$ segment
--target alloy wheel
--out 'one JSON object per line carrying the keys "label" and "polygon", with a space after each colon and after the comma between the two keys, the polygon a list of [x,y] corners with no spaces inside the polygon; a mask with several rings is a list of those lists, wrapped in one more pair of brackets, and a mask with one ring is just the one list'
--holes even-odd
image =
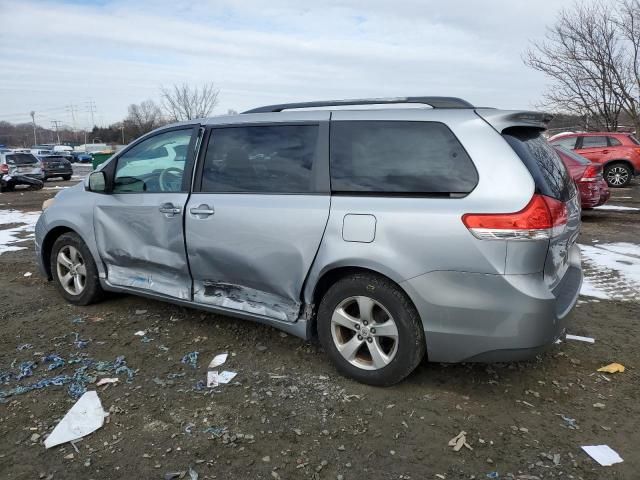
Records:
{"label": "alloy wheel", "polygon": [[378,301],[366,296],[354,296],[341,301],[334,310],[331,320],[331,333],[334,344],[338,351],[348,362],[357,367],[366,370],[376,370],[386,367],[395,357],[398,347],[398,328],[393,318],[386,308]]}
{"label": "alloy wheel", "polygon": [[60,283],[66,292],[72,295],[80,295],[84,290],[86,283],[87,272],[84,260],[78,249],[70,245],[65,245],[58,252],[56,260],[57,275]]}
{"label": "alloy wheel", "polygon": [[628,181],[629,173],[625,167],[617,166],[618,167],[613,167],[608,170],[606,176],[607,176],[607,180],[610,185],[618,186],[623,185]]}

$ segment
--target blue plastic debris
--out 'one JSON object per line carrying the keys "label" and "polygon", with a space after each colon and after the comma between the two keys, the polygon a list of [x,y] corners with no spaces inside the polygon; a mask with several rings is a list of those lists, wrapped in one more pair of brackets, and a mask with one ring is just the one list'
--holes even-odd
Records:
{"label": "blue plastic debris", "polygon": [[167,376],[168,379],[173,379],[183,377],[187,374],[184,373],[171,373],[167,374]]}
{"label": "blue plastic debris", "polygon": [[227,431],[226,427],[209,427],[205,429],[204,428],[203,433],[208,433],[218,437],[222,435]]}
{"label": "blue plastic debris", "polygon": [[207,389],[206,384],[202,379],[195,384],[194,389],[197,391],[201,391]]}
{"label": "blue plastic debris", "polygon": [[146,343],[150,343],[153,339],[146,336],[143,336],[141,340],[141,342]]}
{"label": "blue plastic debris", "polygon": [[492,472],[489,473],[485,475],[489,478],[494,479],[499,478],[499,473],[496,471]]}
{"label": "blue plastic debris", "polygon": [[17,347],[17,350],[20,351],[33,348],[33,345],[28,343],[24,344],[23,344]]}
{"label": "blue plastic debris", "polygon": [[186,353],[181,360],[182,363],[190,365],[193,368],[197,368],[197,364],[198,354],[199,352],[195,351],[194,352]]}
{"label": "blue plastic debris", "polygon": [[85,323],[82,317],[77,317],[71,320],[73,324],[78,324]]}
{"label": "blue plastic debris", "polygon": [[576,419],[574,419],[563,414],[556,414],[559,416],[565,421],[566,425],[569,429],[578,429],[577,423]]}
{"label": "blue plastic debris", "polygon": [[86,347],[90,341],[88,340],[84,340],[79,338],[79,334],[76,332],[74,332],[75,337],[74,344],[78,349]]}
{"label": "blue plastic debris", "polygon": [[36,363],[32,361],[26,361],[21,363],[19,367],[20,371],[20,372],[16,377],[17,381],[22,379],[33,375],[33,370],[36,366]]}
{"label": "blue plastic debris", "polygon": [[30,392],[30,391],[42,389],[51,386],[61,386],[69,382],[73,379],[67,375],[61,375],[56,377],[43,379],[33,384],[24,386],[19,386],[9,390],[0,391],[0,401],[10,396],[19,395]]}
{"label": "blue plastic debris", "polygon": [[0,383],[6,383],[11,379],[12,375],[10,372],[0,372]]}
{"label": "blue plastic debris", "polygon": [[42,358],[42,361],[46,363],[50,363],[47,368],[48,371],[50,371],[63,366],[65,365],[65,362],[63,358],[56,354],[51,354]]}
{"label": "blue plastic debris", "polygon": [[185,428],[185,432],[189,434],[193,433],[192,432],[192,430],[196,425],[192,423],[188,423]]}

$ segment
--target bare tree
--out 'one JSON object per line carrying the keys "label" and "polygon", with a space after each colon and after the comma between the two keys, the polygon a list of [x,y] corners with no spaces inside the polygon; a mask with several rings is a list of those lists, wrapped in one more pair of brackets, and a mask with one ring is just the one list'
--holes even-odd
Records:
{"label": "bare tree", "polygon": [[218,101],[219,89],[215,88],[214,83],[208,83],[201,86],[191,86],[185,83],[180,85],[176,84],[169,88],[162,87],[161,92],[163,108],[170,119],[176,121],[190,120],[205,117],[211,114]]}
{"label": "bare tree", "polygon": [[128,115],[123,123],[123,127],[126,129],[128,136],[135,138],[152,130],[160,126],[164,123],[160,107],[152,100],[146,100],[138,104],[131,104],[128,108]]}
{"label": "bare tree", "polygon": [[579,115],[585,118],[587,128],[594,127],[611,131],[617,128],[620,114],[623,109],[623,102],[619,90],[629,88],[629,79],[625,72],[626,53],[617,24],[617,12],[610,5],[599,0],[592,3],[584,3],[576,2],[571,9],[564,9],[560,12],[556,24],[548,29],[545,41],[534,44],[526,53],[524,59],[525,63],[550,77],[554,81],[544,96],[544,105],[569,114]]}
{"label": "bare tree", "polygon": [[636,132],[640,132],[640,0],[621,0],[618,5],[617,14],[614,21],[618,29],[622,43],[627,53],[623,61],[623,69],[616,84],[619,89],[619,93],[624,110],[634,124]]}

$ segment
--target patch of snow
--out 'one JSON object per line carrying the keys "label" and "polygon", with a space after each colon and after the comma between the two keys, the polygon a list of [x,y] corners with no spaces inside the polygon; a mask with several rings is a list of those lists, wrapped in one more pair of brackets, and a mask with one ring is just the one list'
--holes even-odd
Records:
{"label": "patch of snow", "polygon": [[640,245],[628,243],[609,243],[596,245],[579,245],[582,254],[584,278],[581,295],[603,299],[609,299],[627,301],[640,301]]}
{"label": "patch of snow", "polygon": [[640,211],[640,208],[615,205],[603,205],[593,208],[596,210],[608,210],[627,211]]}
{"label": "patch of snow", "polygon": [[[35,225],[41,213],[42,212],[25,212],[17,210],[0,210],[0,254],[7,252],[22,250],[28,248],[27,246],[18,246],[17,244],[34,236]],[[17,224],[19,225],[11,228],[4,228],[5,225]],[[25,238],[24,233],[29,234]]]}

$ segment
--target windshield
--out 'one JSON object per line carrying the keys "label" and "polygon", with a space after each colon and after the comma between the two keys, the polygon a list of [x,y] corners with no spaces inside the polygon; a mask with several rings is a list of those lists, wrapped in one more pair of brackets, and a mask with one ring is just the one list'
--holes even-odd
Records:
{"label": "windshield", "polygon": [[6,156],[7,164],[20,165],[37,164],[38,162],[37,158],[34,155],[25,153],[17,153]]}

